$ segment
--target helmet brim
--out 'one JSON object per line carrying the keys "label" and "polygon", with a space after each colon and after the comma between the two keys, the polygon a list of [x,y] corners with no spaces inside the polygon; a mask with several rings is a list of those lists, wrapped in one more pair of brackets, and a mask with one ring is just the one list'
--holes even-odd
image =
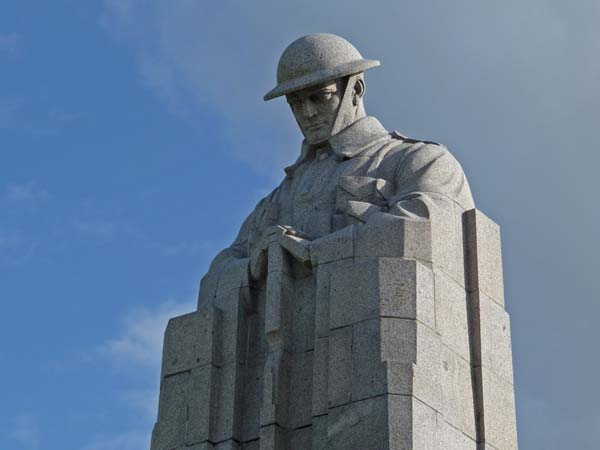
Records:
{"label": "helmet brim", "polygon": [[379,60],[370,60],[362,59],[342,64],[330,69],[326,69],[311,73],[288,81],[277,85],[274,89],[265,94],[264,99],[266,101],[285,95],[313,86],[329,81],[363,72],[369,69],[380,65]]}

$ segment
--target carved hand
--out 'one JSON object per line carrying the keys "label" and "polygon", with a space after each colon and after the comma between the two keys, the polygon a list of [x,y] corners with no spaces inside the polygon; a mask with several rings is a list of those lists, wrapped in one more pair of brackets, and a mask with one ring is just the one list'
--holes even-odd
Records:
{"label": "carved hand", "polygon": [[267,263],[267,255],[269,246],[273,243],[278,243],[290,253],[295,258],[304,263],[308,263],[310,260],[308,235],[290,226],[276,225],[267,228],[252,253],[250,263],[250,274],[253,279],[260,279],[266,275]]}

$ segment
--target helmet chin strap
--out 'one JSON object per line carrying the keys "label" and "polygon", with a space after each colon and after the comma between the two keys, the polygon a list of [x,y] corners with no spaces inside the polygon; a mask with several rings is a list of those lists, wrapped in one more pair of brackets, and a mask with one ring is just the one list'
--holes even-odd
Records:
{"label": "helmet chin strap", "polygon": [[348,77],[348,78],[344,93],[341,101],[331,130],[330,137],[334,136],[340,132],[355,120],[356,113],[356,109],[352,102],[354,90],[356,83],[359,78],[360,74],[356,74]]}

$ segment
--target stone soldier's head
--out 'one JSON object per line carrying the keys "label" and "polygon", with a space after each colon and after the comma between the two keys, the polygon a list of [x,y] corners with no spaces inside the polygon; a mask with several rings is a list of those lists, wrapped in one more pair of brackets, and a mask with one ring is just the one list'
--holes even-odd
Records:
{"label": "stone soldier's head", "polygon": [[331,137],[350,125],[355,121],[365,116],[363,101],[365,86],[363,71],[379,65],[379,61],[364,59],[355,47],[343,38],[330,34],[311,34],[295,40],[283,53],[279,61],[277,72],[277,86],[265,95],[264,99],[268,100],[285,95],[301,130],[307,142],[312,145],[323,144]]}

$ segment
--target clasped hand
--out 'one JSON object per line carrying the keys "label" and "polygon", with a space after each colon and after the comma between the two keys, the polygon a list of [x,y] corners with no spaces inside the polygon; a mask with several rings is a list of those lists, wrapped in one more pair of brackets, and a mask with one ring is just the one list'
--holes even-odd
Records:
{"label": "clasped hand", "polygon": [[271,244],[278,244],[285,249],[297,260],[305,264],[310,261],[309,237],[304,233],[290,226],[276,225],[266,229],[251,255],[250,264],[250,274],[253,279],[261,279],[265,274],[267,269],[268,249]]}

